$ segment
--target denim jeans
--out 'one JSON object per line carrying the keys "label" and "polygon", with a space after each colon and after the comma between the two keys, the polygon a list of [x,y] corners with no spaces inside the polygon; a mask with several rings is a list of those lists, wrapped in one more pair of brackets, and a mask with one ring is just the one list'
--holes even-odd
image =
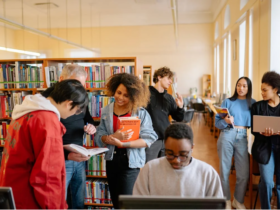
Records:
{"label": "denim jeans", "polygon": [[119,195],[132,195],[134,184],[141,169],[137,168],[129,168],[128,164],[128,159],[126,149],[117,149],[114,153],[113,160],[111,161],[106,161],[106,166],[107,178],[109,186],[110,193],[114,208],[119,210]]}
{"label": "denim jeans", "polygon": [[262,209],[271,209],[270,203],[272,195],[272,190],[274,186],[273,176],[276,175],[276,179],[277,207],[279,210],[280,206],[280,145],[276,145],[272,144],[272,151],[270,159],[268,163],[269,164],[259,164],[260,176],[259,191],[261,206]]}
{"label": "denim jeans", "polygon": [[231,167],[232,159],[233,155],[234,157],[236,173],[236,184],[235,188],[234,197],[239,203],[244,203],[244,197],[246,193],[248,178],[249,180],[249,166],[247,133],[247,129],[239,129],[235,128],[235,129],[226,128],[221,131],[218,141],[217,145],[220,164],[220,177],[224,195],[227,200],[231,200],[230,188],[229,183],[229,176]]}
{"label": "denim jeans", "polygon": [[68,160],[65,161],[66,169],[66,201],[67,199],[67,191],[69,184],[70,186],[70,190],[72,198],[71,199],[72,203],[68,205],[74,209],[84,209],[85,186],[86,175],[85,174],[85,162],[79,162]]}

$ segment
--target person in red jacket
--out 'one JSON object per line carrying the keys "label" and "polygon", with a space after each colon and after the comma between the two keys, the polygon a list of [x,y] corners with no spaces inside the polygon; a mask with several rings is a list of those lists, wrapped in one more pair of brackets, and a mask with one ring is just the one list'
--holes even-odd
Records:
{"label": "person in red jacket", "polygon": [[26,96],[22,104],[15,106],[12,115],[12,119],[6,136],[0,173],[0,186],[12,187],[16,206],[17,209],[65,209],[68,207],[65,199],[65,166],[62,137],[65,132],[65,128],[60,122],[60,118],[66,119],[68,117],[75,114],[80,114],[88,104],[88,97],[86,91],[80,82],[76,80],[65,80],[56,84],[54,89],[47,99],[40,94]]}

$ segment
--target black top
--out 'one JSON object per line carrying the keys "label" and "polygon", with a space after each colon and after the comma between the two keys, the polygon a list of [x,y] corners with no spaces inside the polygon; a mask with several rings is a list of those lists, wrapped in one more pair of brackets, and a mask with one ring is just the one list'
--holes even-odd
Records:
{"label": "black top", "polygon": [[[63,137],[63,145],[68,144],[76,144],[82,146],[83,146],[84,124],[85,126],[88,122],[88,124],[93,124],[94,126],[94,121],[91,115],[90,114],[89,109],[87,106],[85,112],[82,113],[78,115],[73,115],[67,118],[68,119],[62,119],[61,117],[61,123],[65,126],[66,130],[66,132]],[[51,91],[55,88],[51,87],[47,89],[41,94],[45,97],[48,97],[51,92]],[[64,150],[65,161],[66,160],[68,160],[68,154],[71,153],[67,150]]]}
{"label": "black top", "polygon": [[[275,116],[279,117],[280,115],[280,103],[275,107],[270,107],[272,106],[268,105],[268,112],[269,116]],[[271,138],[272,144],[279,145],[280,143],[279,139],[280,141],[279,135],[275,135],[271,136]],[[278,131],[273,131],[276,132]]]}
{"label": "black top", "polygon": [[184,109],[182,108],[177,107],[177,105],[175,101],[172,96],[168,94],[166,90],[165,89],[163,93],[159,93],[157,89],[152,86],[149,86],[150,91],[151,95],[150,97],[150,101],[146,109],[150,115],[152,120],[153,126],[154,129],[158,136],[160,140],[164,139],[164,133],[166,129],[170,124],[168,117],[171,115],[173,119],[179,122],[183,120],[184,118]]}

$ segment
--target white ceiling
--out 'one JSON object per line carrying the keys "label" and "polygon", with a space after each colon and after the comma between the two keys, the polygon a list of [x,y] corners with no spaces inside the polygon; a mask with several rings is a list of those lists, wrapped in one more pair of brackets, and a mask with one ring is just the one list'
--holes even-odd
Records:
{"label": "white ceiling", "polygon": [[[146,25],[173,24],[170,0],[0,0],[0,16],[4,16],[6,12],[6,18],[21,23],[30,27],[40,28],[88,27],[113,26]],[[226,0],[177,0],[178,4],[178,24],[201,23],[212,23],[226,2]],[[58,7],[52,6],[49,9],[48,6],[36,6],[35,3],[45,3],[55,3]]]}

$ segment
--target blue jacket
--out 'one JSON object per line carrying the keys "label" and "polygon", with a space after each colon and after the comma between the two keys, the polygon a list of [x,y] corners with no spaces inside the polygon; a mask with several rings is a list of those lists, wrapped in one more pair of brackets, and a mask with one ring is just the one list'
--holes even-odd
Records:
{"label": "blue jacket", "polygon": [[[105,160],[112,160],[115,147],[114,145],[107,145],[102,142],[101,137],[105,135],[110,135],[114,133],[113,128],[113,113],[114,103],[111,103],[102,109],[102,113],[100,121],[100,125],[97,128],[96,134],[94,140],[96,144],[100,147],[106,147],[110,150],[105,154]],[[132,114],[132,116],[137,116],[141,119],[140,132],[140,138],[144,140],[149,148],[155,141],[156,141],[158,137],[153,128],[151,119],[149,113],[143,108],[141,108],[137,110],[137,112]],[[145,147],[141,148],[127,148],[127,153],[129,161],[129,168],[140,168],[144,166],[146,160]]]}

